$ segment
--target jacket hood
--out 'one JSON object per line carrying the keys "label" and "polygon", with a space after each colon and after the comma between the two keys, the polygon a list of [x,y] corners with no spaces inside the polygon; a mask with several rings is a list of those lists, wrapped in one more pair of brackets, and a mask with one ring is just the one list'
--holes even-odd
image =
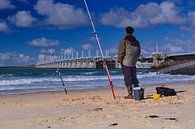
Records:
{"label": "jacket hood", "polygon": [[127,40],[132,43],[133,42],[137,41],[136,40],[136,38],[132,35],[126,35],[125,40]]}

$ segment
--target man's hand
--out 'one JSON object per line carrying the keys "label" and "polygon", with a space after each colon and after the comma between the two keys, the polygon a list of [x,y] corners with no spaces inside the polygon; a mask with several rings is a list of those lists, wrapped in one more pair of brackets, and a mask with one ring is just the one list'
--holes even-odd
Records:
{"label": "man's hand", "polygon": [[106,68],[106,61],[103,62],[103,67]]}

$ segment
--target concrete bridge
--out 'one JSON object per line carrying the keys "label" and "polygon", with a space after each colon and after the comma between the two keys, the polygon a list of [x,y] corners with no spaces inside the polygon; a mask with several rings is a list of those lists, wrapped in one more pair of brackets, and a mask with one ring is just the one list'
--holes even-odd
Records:
{"label": "concrete bridge", "polygon": [[[61,68],[97,68],[97,63],[102,61],[102,58],[100,57],[81,57],[79,58],[69,59],[65,59],[59,60],[55,62],[53,61],[46,63],[40,64],[38,64],[34,67],[39,68],[58,68],[56,67]],[[106,62],[112,61],[112,58],[110,57],[106,57],[105,56],[104,61],[108,61]]]}

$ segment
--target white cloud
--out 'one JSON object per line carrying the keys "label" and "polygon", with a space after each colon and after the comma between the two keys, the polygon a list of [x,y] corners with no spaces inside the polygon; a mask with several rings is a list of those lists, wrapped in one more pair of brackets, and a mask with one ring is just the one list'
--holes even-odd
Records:
{"label": "white cloud", "polygon": [[143,49],[141,49],[141,53],[145,56],[151,56],[151,53],[155,51],[150,50],[152,49],[145,48]]}
{"label": "white cloud", "polygon": [[55,61],[58,57],[55,55],[56,51],[57,50],[50,48],[52,49],[41,49],[40,54],[38,56],[38,62],[36,63],[40,64],[48,62],[54,61],[55,58]]}
{"label": "white cloud", "polygon": [[39,54],[38,56],[38,60],[42,60],[46,59],[46,55],[44,54]]}
{"label": "white cloud", "polygon": [[166,37],[165,40],[165,44],[164,49],[166,53],[182,53],[195,52],[195,42],[192,41],[187,39],[172,39],[168,37]]}
{"label": "white cloud", "polygon": [[168,2],[169,1],[165,2],[162,2],[159,6],[159,11],[161,11],[158,15],[151,18],[150,21],[153,24],[181,24],[185,23],[185,19],[180,12],[178,8],[173,2]]}
{"label": "white cloud", "polygon": [[94,49],[93,48],[93,46],[89,44],[85,44],[80,47],[84,50]]}
{"label": "white cloud", "polygon": [[35,39],[31,41],[27,42],[30,44],[28,45],[39,47],[45,47],[54,46],[58,46],[59,45],[59,41],[58,40],[54,40],[48,39],[44,37],[36,39]]}
{"label": "white cloud", "polygon": [[48,59],[50,57],[44,54],[39,54],[38,57],[38,64],[46,63],[46,62]]}
{"label": "white cloud", "polygon": [[51,54],[53,54],[54,53],[50,53],[50,55],[49,55],[45,54],[39,54],[38,57],[38,62],[36,63],[40,64],[50,62],[56,61],[58,58],[59,57],[55,55],[51,55]]}
{"label": "white cloud", "polygon": [[9,17],[8,18],[9,20],[17,26],[20,27],[29,27],[33,25],[33,24],[36,20],[36,18],[32,17],[31,13],[29,12],[31,11],[18,11],[16,14],[16,15]]}
{"label": "white cloud", "polygon": [[180,11],[176,5],[172,2],[168,1],[165,1],[160,4],[153,2],[148,3],[139,5],[133,12],[131,11],[126,10],[123,8],[119,8],[113,9],[108,12],[101,15],[101,17],[100,22],[105,25],[109,25],[119,27],[124,27],[129,25],[138,28],[142,28],[147,27],[151,25],[164,24],[181,24],[185,23],[185,19],[180,12]]}
{"label": "white cloud", "polygon": [[49,49],[48,48],[47,53],[52,54],[53,54],[57,51],[54,49]]}
{"label": "white cloud", "polygon": [[84,41],[89,42],[96,42],[96,38],[93,36],[86,38],[86,40]]}
{"label": "white cloud", "polygon": [[[190,40],[186,38],[180,38],[174,39],[170,37],[165,37],[164,39],[164,43],[162,43],[158,44],[159,48],[159,51],[163,53],[169,54],[184,53],[195,53],[195,41]],[[157,46],[156,42],[150,42],[142,41],[142,43],[143,43],[141,48],[143,49],[141,50],[145,57],[146,56],[151,56],[151,52],[152,54],[155,50],[156,52],[156,44]]]}
{"label": "white cloud", "polygon": [[71,54],[76,52],[76,50],[71,47],[70,47],[66,49],[62,48],[61,51],[63,54]]}
{"label": "white cloud", "polygon": [[54,3],[54,0],[38,0],[36,6],[35,4],[34,8],[37,12],[39,14],[45,17],[45,21],[47,25],[51,25],[60,28],[73,28],[87,25],[88,23],[88,18],[85,13],[81,8],[75,8],[73,5],[60,3]]}
{"label": "white cloud", "polygon": [[9,9],[14,9],[15,7],[15,6],[11,4],[10,0],[0,0],[0,10]]}
{"label": "white cloud", "polygon": [[190,29],[189,28],[185,26],[181,26],[180,29],[180,30],[182,33],[186,33],[190,32]]}
{"label": "white cloud", "polygon": [[183,33],[181,34],[186,36],[187,35],[191,35],[193,40],[195,41],[195,27],[193,26],[188,27],[184,26],[182,26],[181,28],[180,26],[180,31]]}
{"label": "white cloud", "polygon": [[123,27],[129,25],[130,25],[134,27],[144,27],[148,26],[148,25],[147,21],[142,20],[142,18],[138,15],[135,13],[131,13],[126,10],[122,8],[116,8],[118,9],[111,10],[108,12],[101,15],[101,17],[100,22],[105,25],[109,25],[119,27]]}
{"label": "white cloud", "polygon": [[41,49],[40,52],[42,54],[52,54],[56,53],[56,50],[51,48],[52,49]]}
{"label": "white cloud", "polygon": [[2,22],[0,22],[0,32],[9,32],[10,30],[7,24],[8,23]]}
{"label": "white cloud", "polygon": [[25,54],[11,53],[0,53],[0,66],[10,66],[21,65],[32,64],[33,58],[32,58],[29,56],[23,55]]}

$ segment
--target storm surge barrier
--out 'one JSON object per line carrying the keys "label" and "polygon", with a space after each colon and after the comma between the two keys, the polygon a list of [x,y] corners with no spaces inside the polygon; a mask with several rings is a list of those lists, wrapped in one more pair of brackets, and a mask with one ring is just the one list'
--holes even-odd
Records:
{"label": "storm surge barrier", "polygon": [[195,65],[195,60],[191,60],[191,61],[179,64],[167,67],[167,68],[162,69],[157,72],[161,73],[165,73],[164,74],[173,72],[174,71],[184,69]]}

